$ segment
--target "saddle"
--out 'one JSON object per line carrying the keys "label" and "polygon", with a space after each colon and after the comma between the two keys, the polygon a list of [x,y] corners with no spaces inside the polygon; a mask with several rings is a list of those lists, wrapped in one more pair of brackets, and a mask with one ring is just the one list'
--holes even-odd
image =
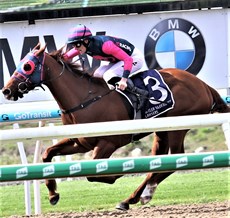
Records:
{"label": "saddle", "polygon": [[[130,112],[130,119],[144,119],[153,118],[158,116],[173,108],[175,103],[172,93],[168,86],[164,81],[160,73],[156,70],[148,70],[141,73],[139,73],[129,78],[133,81],[134,86],[142,90],[146,90],[149,94],[147,99],[140,109],[139,106],[140,101],[137,94],[127,89],[123,91],[116,89],[122,96],[124,96],[130,107],[130,104],[133,112]],[[141,97],[143,96],[138,96]]]}

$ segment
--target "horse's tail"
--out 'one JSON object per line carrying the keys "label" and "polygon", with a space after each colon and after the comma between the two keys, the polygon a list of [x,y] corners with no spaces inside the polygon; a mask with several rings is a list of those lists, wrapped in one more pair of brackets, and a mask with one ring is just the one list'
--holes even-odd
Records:
{"label": "horse's tail", "polygon": [[208,86],[210,91],[213,98],[213,107],[212,105],[211,113],[215,113],[216,112],[221,113],[225,113],[230,112],[230,108],[224,101],[221,97],[219,93],[214,89],[212,87]]}

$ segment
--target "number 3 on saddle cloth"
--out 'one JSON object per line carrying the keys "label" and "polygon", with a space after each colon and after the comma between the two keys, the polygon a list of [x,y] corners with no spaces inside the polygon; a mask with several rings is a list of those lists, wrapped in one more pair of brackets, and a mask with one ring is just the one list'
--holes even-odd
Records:
{"label": "number 3 on saddle cloth", "polygon": [[[141,73],[135,75],[131,77],[132,80],[135,86],[139,88],[147,90],[149,92],[149,96],[144,105],[140,110],[137,114],[135,110],[134,112],[134,119],[143,119],[156,117],[165,112],[173,108],[174,106],[174,99],[171,91],[168,86],[164,81],[162,77],[157,70],[148,70]],[[136,97],[134,98],[133,94],[127,91],[122,92],[120,91],[128,100],[131,105],[135,108]]]}

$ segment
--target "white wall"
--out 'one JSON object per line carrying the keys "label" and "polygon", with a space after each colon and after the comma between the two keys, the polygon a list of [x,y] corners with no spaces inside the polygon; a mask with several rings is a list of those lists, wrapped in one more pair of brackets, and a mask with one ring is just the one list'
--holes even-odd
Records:
{"label": "white wall", "polygon": [[[230,59],[229,55],[230,51],[230,9],[217,9],[213,10],[204,10],[186,11],[155,13],[151,13],[139,15],[122,15],[98,17],[71,18],[52,20],[42,20],[36,21],[35,25],[28,25],[28,21],[7,23],[0,23],[0,39],[7,39],[15,64],[19,63],[22,51],[23,43],[25,37],[39,36],[39,40],[44,44],[44,36],[50,35],[54,37],[56,47],[59,48],[65,44],[68,31],[71,27],[80,23],[84,24],[90,28],[94,34],[105,31],[107,35],[112,35],[127,39],[131,42],[143,52],[146,41],[149,35],[155,26],[167,19],[171,19],[178,18],[190,23],[192,29],[197,29],[204,40],[206,49],[204,62],[197,76],[212,86],[218,89],[225,89],[230,87]],[[24,99],[19,101],[36,101],[52,99],[52,96],[47,92],[41,91],[35,91],[27,95]],[[4,83],[6,83],[10,76],[3,51],[2,53],[3,72],[0,72],[2,78],[4,74]],[[193,41],[185,40],[181,40],[179,47],[189,46],[189,42],[192,46]],[[4,100],[2,94],[0,94],[0,103],[8,103],[8,101]],[[176,31],[182,33],[181,29],[174,26]],[[195,48],[196,52],[201,48]],[[189,36],[184,33],[185,38]],[[160,63],[164,63],[163,59]],[[159,33],[162,30],[158,29]]]}

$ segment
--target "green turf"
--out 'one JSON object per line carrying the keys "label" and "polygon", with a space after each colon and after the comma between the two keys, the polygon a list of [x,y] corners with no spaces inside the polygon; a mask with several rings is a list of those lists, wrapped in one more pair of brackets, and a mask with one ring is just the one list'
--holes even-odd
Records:
{"label": "green turf", "polygon": [[[125,0],[127,1],[121,0],[109,0],[111,1],[105,0],[92,0],[86,1],[82,0],[74,0],[76,1],[70,0],[60,0],[55,2],[57,3],[50,3],[55,1],[43,0],[9,0],[11,1],[4,0],[0,0],[0,11],[3,10],[11,9],[16,10],[20,10],[19,6],[20,7],[30,7],[26,10],[33,10],[48,9],[69,8],[89,7],[102,6],[120,5],[133,4],[153,3],[154,2],[169,2],[173,0]],[[83,3],[87,2],[87,4]]]}
{"label": "green turf", "polygon": [[[119,179],[116,183],[112,185],[97,183],[90,183],[85,180],[65,181],[58,184],[58,188],[61,198],[59,202],[56,206],[51,206],[48,201],[47,190],[43,182],[41,186],[41,201],[42,213],[61,212],[63,211],[68,212],[74,211],[75,212],[89,211],[106,210],[114,210],[116,204],[128,197],[141,182],[144,178],[144,176],[128,176]],[[217,169],[216,170],[188,171],[175,173],[159,185],[153,200],[148,204],[153,205],[166,205],[181,204],[215,202],[213,201],[220,202],[229,199],[230,195],[229,189],[230,173],[229,169]],[[12,215],[21,215],[25,214],[23,185],[12,185],[10,186],[1,186],[0,189],[0,217],[6,217]],[[138,204],[134,206],[132,204],[131,207],[141,206]],[[30,193],[33,193],[32,188]]]}

